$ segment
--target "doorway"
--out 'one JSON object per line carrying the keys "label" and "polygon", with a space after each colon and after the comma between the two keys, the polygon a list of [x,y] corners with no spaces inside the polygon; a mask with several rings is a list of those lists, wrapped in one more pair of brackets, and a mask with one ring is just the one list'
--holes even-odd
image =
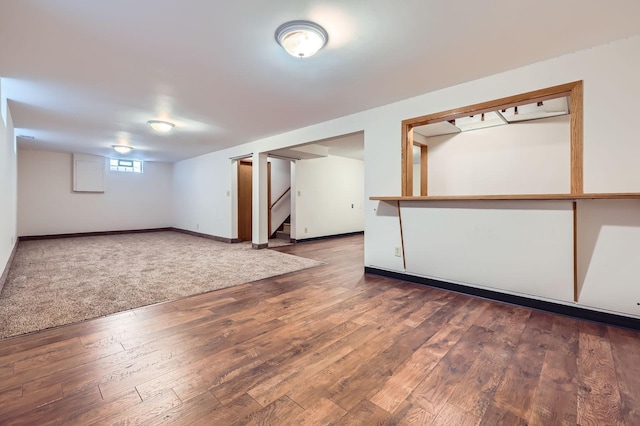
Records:
{"label": "doorway", "polygon": [[[240,160],[238,163],[238,180],[237,184],[238,200],[238,239],[241,241],[252,241],[252,162],[249,160]],[[268,190],[267,201],[269,206],[271,202],[271,164],[267,162],[267,174]]]}

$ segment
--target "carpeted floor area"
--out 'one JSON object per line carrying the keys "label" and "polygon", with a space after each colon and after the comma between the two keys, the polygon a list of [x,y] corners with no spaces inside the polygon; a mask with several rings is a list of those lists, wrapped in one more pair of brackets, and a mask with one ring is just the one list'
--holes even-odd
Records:
{"label": "carpeted floor area", "polygon": [[93,237],[84,237],[20,242],[4,288],[0,296],[0,339],[12,336],[105,315],[133,308],[223,288],[320,265],[320,262],[271,250],[253,250],[250,243],[228,244],[175,232],[155,232]]}

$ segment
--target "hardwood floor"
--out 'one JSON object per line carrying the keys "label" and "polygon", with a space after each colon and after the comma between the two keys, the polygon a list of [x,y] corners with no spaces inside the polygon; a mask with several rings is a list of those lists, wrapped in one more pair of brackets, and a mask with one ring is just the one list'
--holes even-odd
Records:
{"label": "hardwood floor", "polygon": [[357,236],[298,244],[277,250],[325,261],[324,266],[21,337],[0,341],[0,425],[84,424],[323,425],[425,424],[448,425],[547,425],[576,424],[587,425],[640,424],[640,333],[479,299],[386,278],[363,275],[363,236]]}

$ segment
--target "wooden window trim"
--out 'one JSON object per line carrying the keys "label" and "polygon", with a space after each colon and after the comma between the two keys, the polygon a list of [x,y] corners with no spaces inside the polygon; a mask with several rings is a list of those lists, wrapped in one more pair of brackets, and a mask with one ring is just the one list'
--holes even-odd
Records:
{"label": "wooden window trim", "polygon": [[[409,197],[413,196],[413,128],[419,126],[445,121],[468,116],[517,106],[566,96],[570,96],[570,109],[571,113],[570,126],[571,195],[579,195],[583,193],[583,81],[574,82],[520,94],[454,109],[404,120],[402,122],[402,197]],[[428,194],[428,189],[424,188],[424,193]]]}

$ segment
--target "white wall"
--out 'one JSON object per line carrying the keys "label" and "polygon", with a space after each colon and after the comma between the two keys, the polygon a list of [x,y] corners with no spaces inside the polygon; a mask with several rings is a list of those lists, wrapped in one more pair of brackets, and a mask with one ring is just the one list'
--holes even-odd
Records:
{"label": "white wall", "polygon": [[[238,146],[182,162],[176,168],[176,180],[189,189],[182,199],[179,215],[182,222],[190,224],[203,218],[216,236],[231,232],[231,200],[223,195],[230,186],[230,180],[223,170],[230,170],[230,157],[272,150],[356,132],[364,131],[365,145],[365,265],[404,272],[402,258],[394,256],[396,246],[400,246],[398,209],[395,203],[384,203],[368,200],[370,196],[401,195],[401,120],[580,80],[584,80],[584,192],[640,192],[640,169],[637,165],[640,149],[635,122],[635,107],[640,95],[640,35],[592,48],[362,112]],[[637,300],[622,296],[627,288],[637,285],[637,274],[632,270],[614,275],[613,266],[606,264],[607,257],[593,256],[579,261],[580,269],[600,271],[588,276],[582,284],[582,295],[598,295],[577,303],[582,306],[640,316]],[[629,216],[628,211],[639,214],[636,203],[605,203],[608,214],[622,218]],[[529,290],[528,296],[545,299],[552,286],[571,287],[573,282],[546,282],[540,280],[540,290]],[[592,252],[625,245],[620,233],[612,232],[606,246],[597,239]],[[493,249],[491,241],[479,234],[468,239],[469,250]],[[438,246],[446,249],[447,240],[425,238],[417,242],[420,250]],[[617,261],[622,264],[637,263],[638,255],[635,249],[630,252],[621,251]],[[192,168],[211,170],[211,179],[207,181],[193,180]],[[636,233],[636,224],[628,220],[615,223],[626,235]],[[492,276],[499,277],[501,267],[488,265],[483,281],[490,282]],[[428,209],[424,208],[409,220],[418,223],[428,220]],[[519,271],[522,276],[534,274],[546,264],[542,263]],[[513,251],[526,249],[527,238],[513,242]],[[406,269],[406,273],[426,276],[433,275],[430,271]],[[471,286],[483,285],[470,275],[464,283]],[[206,218],[193,207],[201,204],[207,205]],[[476,207],[461,206],[469,215],[474,216]],[[591,206],[587,203],[579,203],[582,216]],[[535,207],[544,211],[545,202],[538,202]],[[492,217],[490,226],[498,226],[497,217]],[[503,288],[499,291],[518,292],[517,288]],[[441,226],[454,227],[455,221],[445,222]],[[219,178],[213,177],[217,168]],[[453,277],[439,276],[454,281]],[[617,291],[606,291],[614,286]],[[616,276],[614,281],[606,278]],[[406,226],[416,225],[402,222]]]}
{"label": "white wall", "polygon": [[[271,202],[272,204],[291,187],[291,161],[275,158],[268,158],[271,165]],[[273,207],[271,214],[271,228],[273,234],[277,229],[291,213],[291,193],[289,190]]]}
{"label": "white wall", "polygon": [[290,160],[287,160],[275,158],[270,158],[268,160],[271,164],[271,194],[272,202],[276,200],[281,195],[291,186]]}
{"label": "white wall", "polygon": [[237,198],[232,196],[234,189],[231,181],[237,182],[237,168],[233,168],[234,162],[220,153],[212,153],[175,163],[173,179],[174,201],[174,226],[178,228],[227,238],[237,238],[237,224],[232,221],[232,206],[237,206]]}
{"label": "white wall", "polygon": [[[406,109],[404,118],[422,115],[573,81],[584,80],[584,132],[585,192],[640,192],[640,169],[633,164],[640,154],[640,149],[630,110],[640,95],[640,85],[635,77],[640,71],[640,37],[635,37],[586,50],[429,94],[387,107],[390,113]],[[417,241],[409,240],[411,254],[426,253],[438,246],[438,251],[421,260],[435,263],[432,268],[409,262],[406,273],[434,277],[480,287],[485,286],[509,293],[523,293],[533,298],[559,300],[573,304],[565,299],[573,284],[569,274],[573,259],[568,247],[563,258],[549,259],[544,247],[558,248],[552,243],[558,238],[566,242],[566,236],[571,235],[570,202],[564,202],[566,212],[555,211],[559,221],[566,224],[555,228],[557,235],[549,235],[541,242],[539,234],[528,232],[509,244],[513,253],[528,254],[537,261],[510,278],[511,284],[503,276],[505,269],[511,270],[514,265],[495,242],[500,240],[501,232],[516,223],[510,219],[500,219],[502,212],[487,216],[487,207],[479,203],[457,206],[460,214],[468,216],[477,226],[464,237],[464,252],[456,253],[461,248],[451,244],[450,236],[456,233],[456,218],[442,219],[439,226],[450,231],[435,237],[430,234]],[[633,201],[619,202],[578,202],[578,259],[580,295],[577,305],[639,317],[637,281],[640,252],[632,237],[638,234],[638,203]],[[375,245],[369,245],[370,229],[375,233],[392,233],[385,217],[377,217],[373,211],[379,204],[371,201],[372,206],[367,211],[365,264],[399,270],[398,263],[393,257],[393,238],[378,238]],[[417,210],[414,215],[405,217],[404,210],[412,208],[409,203],[402,203],[404,224],[409,230],[418,223],[427,223],[438,206]],[[374,146],[381,156],[395,157],[399,166],[399,153],[382,138],[372,135],[376,140],[367,139],[367,149]],[[504,262],[502,266],[486,264],[483,271],[473,273],[473,265],[465,262],[469,257],[482,258],[488,252]],[[443,273],[437,265],[448,257],[457,258],[460,270]],[[537,202],[540,221],[559,203]],[[371,168],[380,170],[383,161],[371,163],[367,160],[367,181],[377,181],[379,177],[370,175]],[[533,276],[537,278],[538,286],[523,285]],[[531,253],[532,241],[540,248],[538,253]],[[386,193],[368,188],[367,195]],[[511,202],[508,209],[517,209],[517,202]],[[398,128],[394,133],[396,140],[401,140]],[[552,270],[556,278],[545,277]],[[397,178],[400,170],[390,172]]]}
{"label": "white wall", "polygon": [[16,144],[13,123],[11,117],[10,111],[6,110],[6,126],[4,120],[0,118],[0,212],[0,276],[4,271],[17,239],[17,173]]}
{"label": "white wall", "polygon": [[296,212],[295,222],[296,240],[354,232],[364,231],[364,223],[363,207],[364,195],[364,161],[334,156],[320,158],[297,161],[296,166],[295,182]]}
{"label": "white wall", "polygon": [[[314,160],[299,160],[295,166],[295,187],[291,191],[299,191],[306,197],[303,204],[298,198],[295,216],[292,216],[295,238],[302,239],[363,230],[363,194],[364,162],[340,157],[331,156]],[[175,227],[227,238],[235,238],[233,222],[233,210],[236,199],[230,195],[235,191],[232,178],[234,173],[231,157],[235,157],[234,148],[201,156],[179,162],[174,165],[174,191]],[[324,182],[314,182],[317,176],[323,176]],[[275,198],[276,191],[272,188],[272,194]],[[307,234],[303,233],[306,226]]]}
{"label": "white wall", "polygon": [[587,306],[630,315],[638,315],[640,298],[640,287],[638,283],[640,273],[640,200],[580,200],[578,205],[578,281],[580,292],[579,302]]}
{"label": "white wall", "polygon": [[518,123],[428,138],[428,171],[429,195],[461,195],[570,193],[570,116],[563,116]]}
{"label": "white wall", "polygon": [[552,201],[542,203],[521,201],[425,202],[401,203],[405,254],[407,270],[416,275],[421,275],[458,283],[472,283],[476,286],[568,302],[573,301],[573,211],[571,203]]}
{"label": "white wall", "polygon": [[20,149],[18,153],[18,234],[24,236],[155,228],[172,226],[172,164],[167,163],[145,162],[143,174],[105,171],[105,193],[72,193],[72,154]]}

